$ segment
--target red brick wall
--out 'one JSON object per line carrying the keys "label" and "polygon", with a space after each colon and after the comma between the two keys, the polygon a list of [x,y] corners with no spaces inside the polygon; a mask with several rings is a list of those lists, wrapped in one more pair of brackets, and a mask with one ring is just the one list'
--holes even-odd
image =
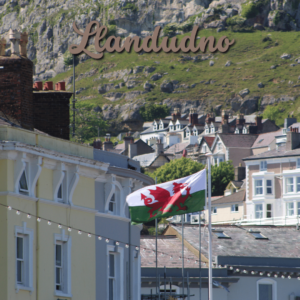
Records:
{"label": "red brick wall", "polygon": [[28,58],[13,56],[10,57],[6,56],[0,56],[0,66],[5,67],[0,70],[0,115],[4,117],[26,129],[33,130],[33,118],[32,95],[32,89],[33,81],[32,77],[33,73],[33,64]]}
{"label": "red brick wall", "polygon": [[69,126],[70,122],[69,107],[69,100],[72,95],[72,93],[60,91],[39,91],[33,93],[33,114],[34,128],[44,132],[52,136],[60,138],[69,140]]}

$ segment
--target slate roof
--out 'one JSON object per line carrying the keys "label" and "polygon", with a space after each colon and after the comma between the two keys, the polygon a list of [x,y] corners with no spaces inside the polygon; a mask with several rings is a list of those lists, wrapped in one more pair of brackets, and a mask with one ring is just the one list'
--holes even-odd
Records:
{"label": "slate roof", "polygon": [[251,148],[253,144],[257,138],[257,135],[246,134],[242,135],[244,134],[218,134],[221,139],[226,147],[231,148],[231,147],[240,148]]}
{"label": "slate roof", "polygon": [[270,145],[275,138],[277,136],[282,134],[282,129],[281,129],[277,131],[260,134],[259,134],[252,147],[253,148],[257,148],[266,147]]}
{"label": "slate roof", "polygon": [[286,150],[286,146],[285,145],[283,146],[278,147],[278,149],[275,149],[268,151],[255,155],[249,157],[243,158],[244,161],[249,160],[263,159],[279,157],[300,156],[300,148],[299,148],[292,150]]}
{"label": "slate roof", "polygon": [[212,203],[213,205],[218,204],[235,203],[243,202],[245,199],[245,190],[241,190],[243,191],[239,191],[227,196],[225,196],[215,200],[212,200]]}
{"label": "slate roof", "polygon": [[[169,235],[171,236],[158,236],[158,267],[175,268],[182,268],[182,260],[178,259],[182,252],[182,244],[180,240],[175,236]],[[154,250],[155,250],[155,236],[140,236],[140,243],[141,267],[151,267],[155,268],[156,264],[156,258]],[[184,247],[184,258],[185,256],[184,264],[185,268],[198,268],[198,261],[196,265],[194,261],[200,259],[194,255],[187,247]],[[168,254],[166,255],[161,256],[161,252]],[[202,264],[204,267],[205,265],[203,262]],[[145,247],[147,250],[143,250]],[[169,257],[172,256],[172,259]],[[189,261],[187,260],[189,257]]]}
{"label": "slate roof", "polygon": [[157,158],[157,154],[154,152],[155,153],[151,153],[135,156],[134,155],[133,160],[139,161],[141,167],[147,167],[151,165],[155,160]]}
{"label": "slate roof", "polygon": [[163,153],[167,154],[172,154],[181,152],[189,146],[191,144],[188,142],[184,142],[186,143],[178,143],[171,146]]}
{"label": "slate roof", "polygon": [[244,183],[244,180],[240,181],[237,181],[233,180],[231,181],[236,188],[241,188]]}
{"label": "slate roof", "polygon": [[[218,238],[216,234],[212,233],[212,256],[219,256],[266,257],[298,258],[300,255],[300,231],[294,226],[290,227],[284,226],[280,227],[264,226],[244,226],[242,227],[226,225],[227,226],[211,226],[216,230],[222,231],[231,238],[227,239]],[[199,250],[199,225],[189,225],[184,227],[184,237],[187,242],[194,247]],[[202,240],[201,249],[201,253],[206,257],[208,257],[208,233],[207,226],[201,228],[201,236]],[[254,231],[258,231],[269,239],[255,239],[249,231],[250,229]],[[172,225],[172,226],[181,236],[181,225]]]}
{"label": "slate roof", "polygon": [[163,128],[165,129],[160,129],[156,130],[152,129],[155,127],[152,125],[150,127],[140,133],[140,135],[147,134],[155,132],[155,133],[168,131],[170,129],[167,127]]}

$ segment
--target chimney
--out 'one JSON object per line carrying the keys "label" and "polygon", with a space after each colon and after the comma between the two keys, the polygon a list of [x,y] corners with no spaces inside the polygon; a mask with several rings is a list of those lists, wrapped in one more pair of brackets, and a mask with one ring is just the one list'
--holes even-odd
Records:
{"label": "chimney", "polygon": [[191,108],[190,110],[189,119],[189,124],[191,124],[193,126],[198,124],[198,115],[195,108]]}
{"label": "chimney", "polygon": [[175,121],[178,119],[180,119],[181,115],[180,110],[179,108],[174,108],[172,115],[172,120]]}
{"label": "chimney", "polygon": [[128,157],[132,159],[134,156],[138,155],[137,150],[137,144],[134,143],[132,139],[128,145]]}
{"label": "chimney", "polygon": [[96,139],[98,140],[94,140],[92,146],[95,148],[93,149],[97,149],[101,150],[102,148],[102,143],[100,139]]}
{"label": "chimney", "polygon": [[284,121],[284,128],[287,129],[293,124],[297,122],[297,119],[292,117],[288,117],[290,118],[286,118]]}
{"label": "chimney", "polygon": [[20,43],[19,47],[20,55],[24,57],[27,57],[27,50],[26,46],[27,48],[28,38],[28,33],[26,32],[24,32],[20,34]]}
{"label": "chimney", "polygon": [[255,125],[257,126],[258,132],[262,130],[262,117],[260,116],[256,116],[255,121]]}
{"label": "chimney", "polygon": [[158,139],[156,145],[156,155],[158,155],[164,152],[164,148],[163,143],[162,144],[160,139]]}
{"label": "chimney", "polygon": [[245,123],[244,114],[238,114],[236,122],[236,125],[244,125]]}
{"label": "chimney", "polygon": [[207,124],[211,124],[209,123],[215,122],[215,115],[212,113],[208,113],[205,121]]}
{"label": "chimney", "polygon": [[5,53],[6,41],[3,37],[1,40],[0,38],[0,56],[5,56]]}
{"label": "chimney", "polygon": [[300,142],[300,133],[298,132],[298,128],[292,128],[291,126],[291,130],[287,132],[286,147],[286,151],[294,150],[295,149],[299,146]]}
{"label": "chimney", "polygon": [[110,140],[110,134],[107,133],[105,137],[105,142],[103,144],[103,149],[104,151],[108,151],[112,149],[113,149],[113,144]]}
{"label": "chimney", "polygon": [[128,145],[132,142],[130,141],[134,142],[134,138],[131,136],[131,132],[129,132],[131,131],[127,132],[124,138],[123,138],[125,146],[125,150],[128,149]]}
{"label": "chimney", "polygon": [[240,166],[235,167],[235,181],[243,181],[241,180],[245,179],[245,166],[244,168],[240,162],[239,165]]}
{"label": "chimney", "polygon": [[221,113],[222,118],[221,122],[222,126],[224,124],[228,124],[228,117],[229,117],[226,111],[224,110],[222,110],[222,115]]}
{"label": "chimney", "polygon": [[48,81],[44,83],[44,91],[53,90],[53,82],[52,81]]}
{"label": "chimney", "polygon": [[20,33],[16,30],[9,29],[9,39],[11,43],[11,54],[20,55],[19,49],[20,39]]}

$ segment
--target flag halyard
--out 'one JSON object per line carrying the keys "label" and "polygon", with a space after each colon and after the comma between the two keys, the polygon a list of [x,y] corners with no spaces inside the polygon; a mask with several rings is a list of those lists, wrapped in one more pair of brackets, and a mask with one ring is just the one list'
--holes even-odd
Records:
{"label": "flag halyard", "polygon": [[189,176],[164,183],[143,188],[127,196],[126,200],[129,206],[130,213],[132,222],[137,223],[143,223],[148,222],[156,218],[168,217],[172,216],[200,211],[204,209],[205,203],[205,193],[206,171],[205,169]]}

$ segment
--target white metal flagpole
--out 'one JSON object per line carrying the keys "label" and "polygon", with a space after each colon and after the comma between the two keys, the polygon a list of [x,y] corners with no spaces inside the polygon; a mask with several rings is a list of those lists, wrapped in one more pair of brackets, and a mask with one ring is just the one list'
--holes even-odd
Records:
{"label": "white metal flagpole", "polygon": [[213,155],[209,154],[207,156],[208,176],[208,194],[207,192],[208,200],[208,224],[209,244],[209,279],[209,286],[208,284],[209,295],[208,299],[211,300],[213,300],[213,294],[212,275],[212,244],[211,225],[211,156]]}

